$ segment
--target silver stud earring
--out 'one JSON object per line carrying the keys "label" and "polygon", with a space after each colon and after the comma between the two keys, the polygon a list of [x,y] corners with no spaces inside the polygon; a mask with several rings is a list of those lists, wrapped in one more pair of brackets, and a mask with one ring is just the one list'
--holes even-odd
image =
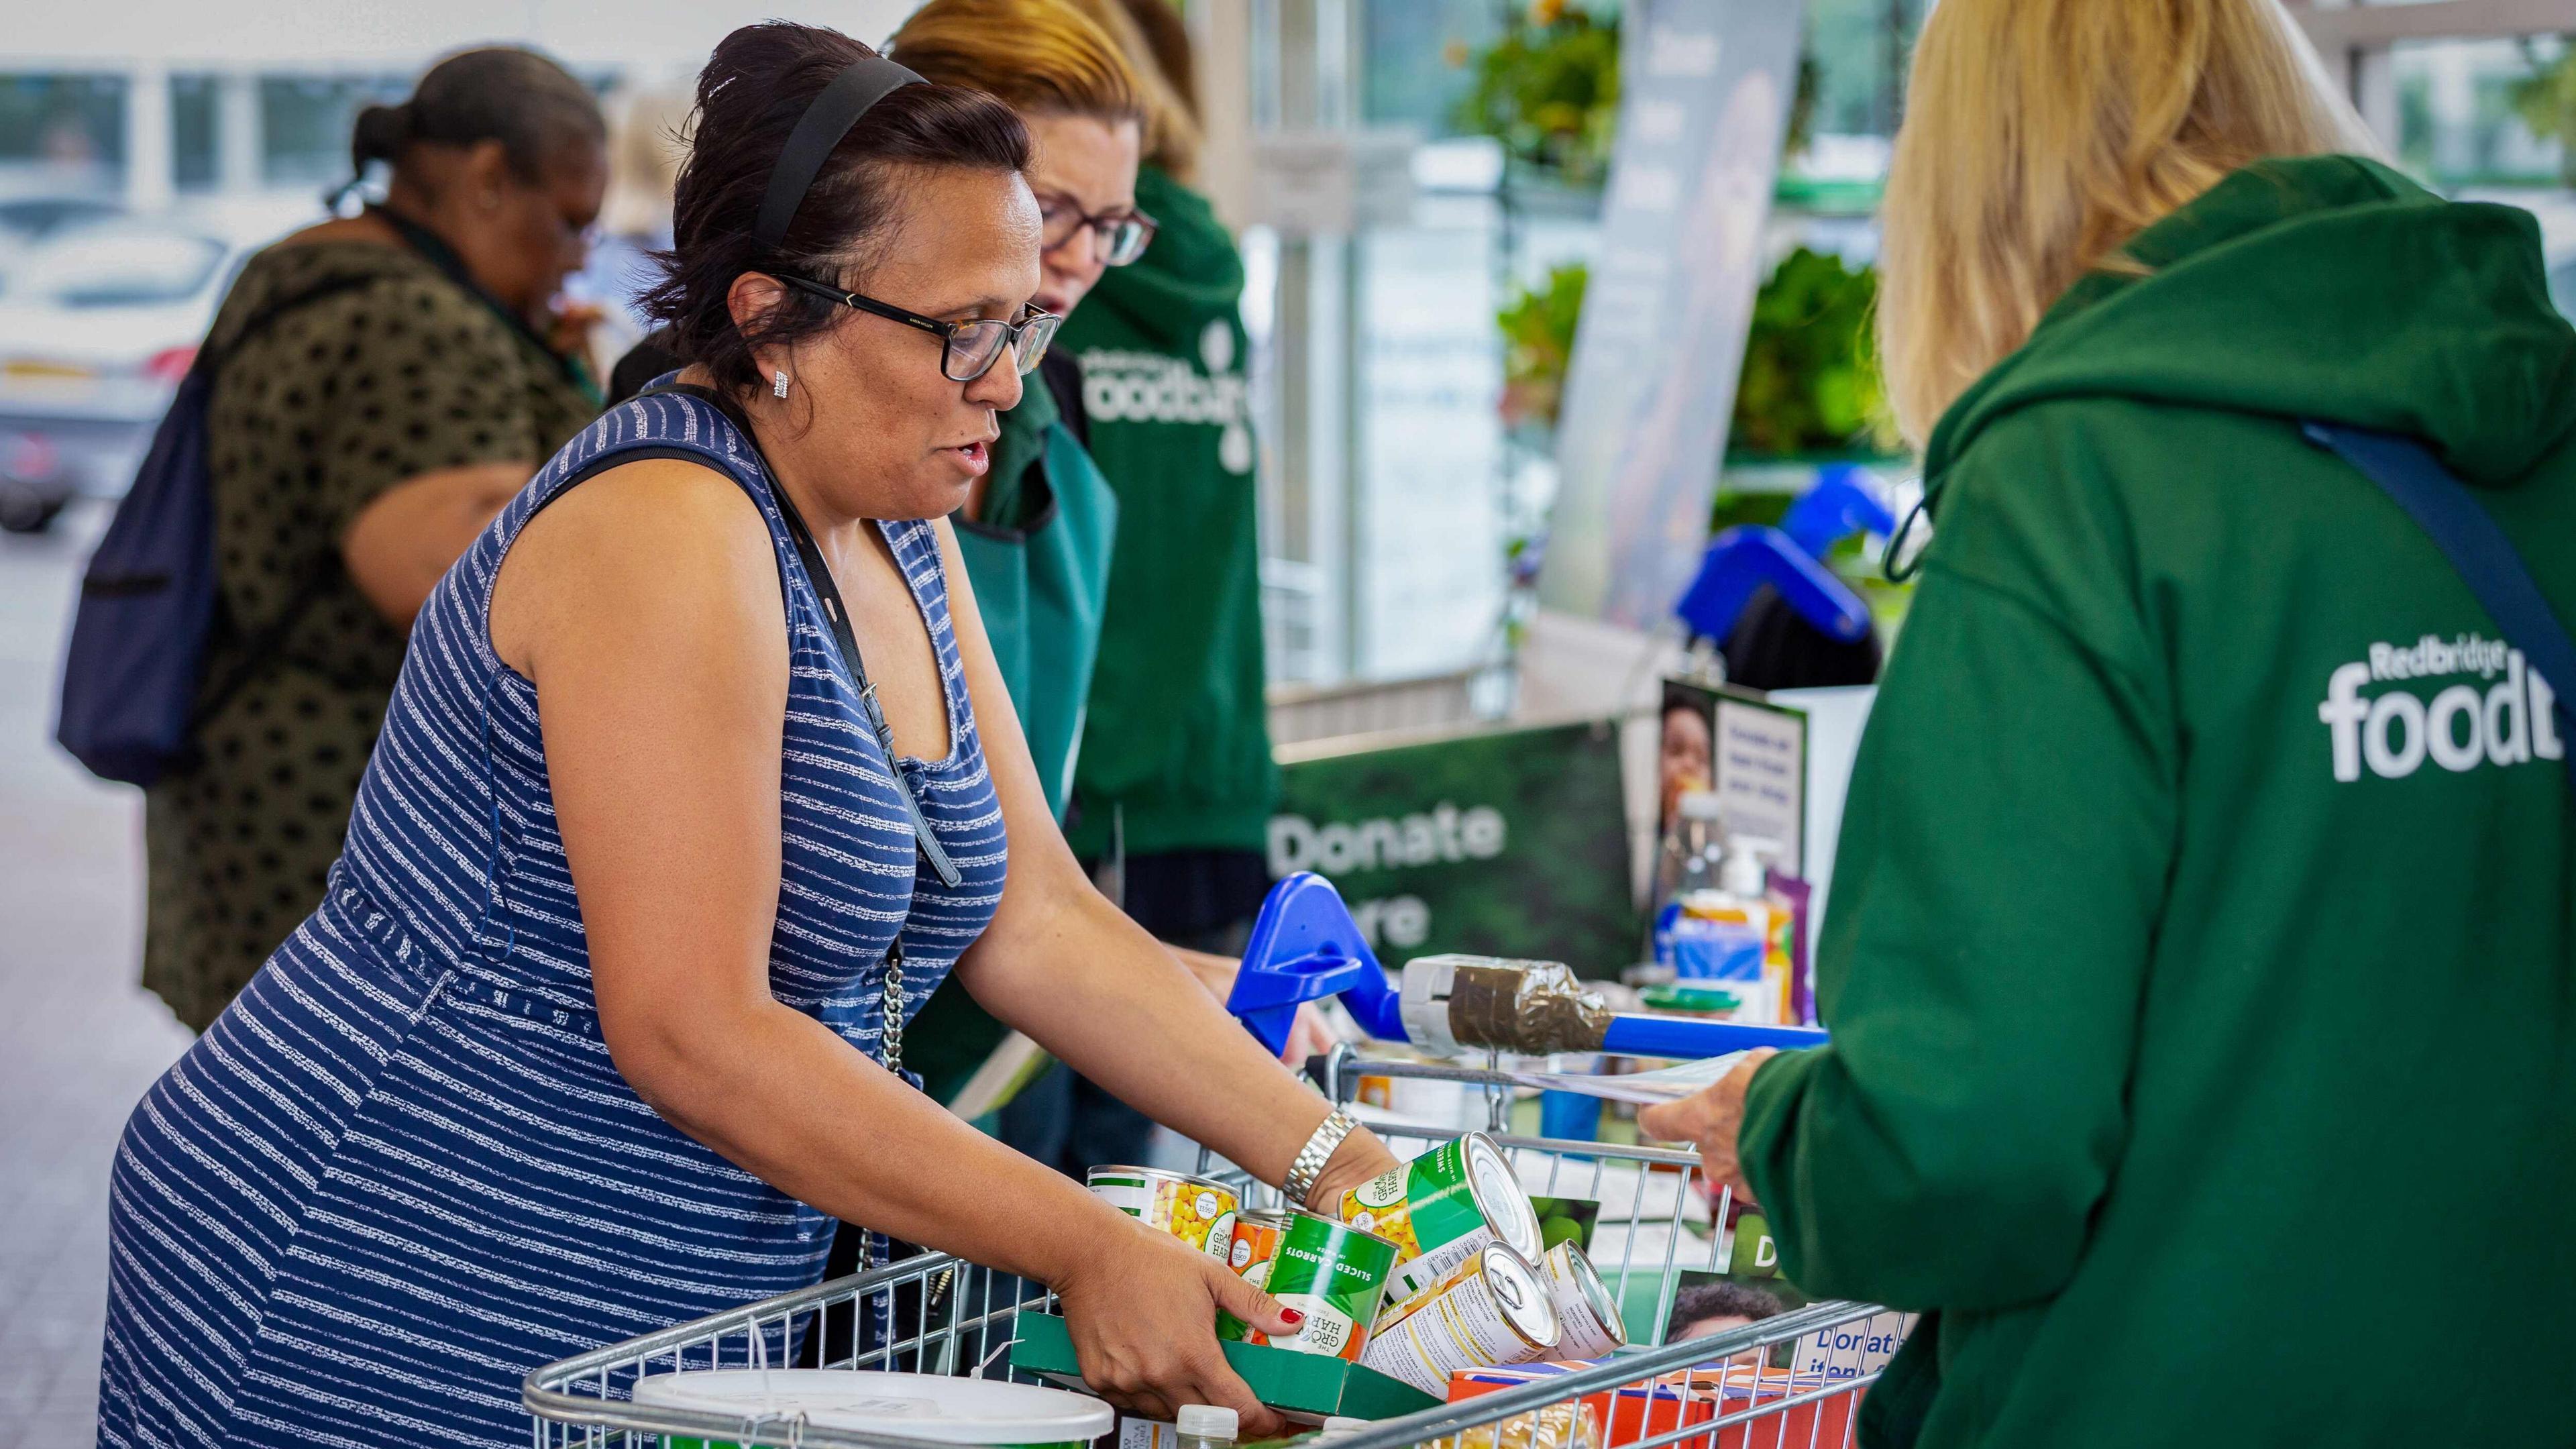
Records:
{"label": "silver stud earring", "polygon": [[774,370],[773,389],[773,397],[780,399],[784,399],[788,396],[789,386],[788,374],[782,368]]}

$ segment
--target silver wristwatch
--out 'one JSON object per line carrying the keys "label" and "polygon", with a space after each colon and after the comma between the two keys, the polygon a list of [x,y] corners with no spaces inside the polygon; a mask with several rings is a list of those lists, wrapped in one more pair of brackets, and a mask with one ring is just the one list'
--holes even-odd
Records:
{"label": "silver wristwatch", "polygon": [[1342,1142],[1360,1124],[1347,1110],[1336,1108],[1315,1130],[1293,1160],[1282,1187],[1289,1203],[1302,1207],[1306,1206],[1320,1175]]}

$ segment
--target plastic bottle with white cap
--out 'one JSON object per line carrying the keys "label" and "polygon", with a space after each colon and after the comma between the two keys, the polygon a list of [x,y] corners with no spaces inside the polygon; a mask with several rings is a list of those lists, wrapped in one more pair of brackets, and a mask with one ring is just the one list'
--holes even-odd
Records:
{"label": "plastic bottle with white cap", "polygon": [[1175,1422],[1177,1449],[1231,1449],[1239,1429],[1239,1415],[1234,1408],[1201,1404],[1185,1404],[1178,1409]]}

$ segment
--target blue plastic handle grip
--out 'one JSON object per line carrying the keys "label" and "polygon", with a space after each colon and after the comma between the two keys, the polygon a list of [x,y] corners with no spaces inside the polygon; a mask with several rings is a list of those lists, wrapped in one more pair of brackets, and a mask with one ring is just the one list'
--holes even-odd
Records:
{"label": "blue plastic handle grip", "polygon": [[1819,467],[1814,486],[1792,504],[1779,525],[1801,549],[1818,559],[1843,538],[1859,533],[1887,536],[1895,532],[1896,518],[1863,481],[1859,466],[1842,462]]}
{"label": "blue plastic handle grip", "polygon": [[1227,1006],[1274,1055],[1283,1049],[1299,1004],[1338,995],[1361,1027],[1379,1040],[1405,1041],[1399,997],[1333,885],[1319,875],[1299,871],[1273,887],[1256,917]]}
{"label": "blue plastic handle grip", "polygon": [[1777,527],[1745,525],[1726,529],[1708,544],[1697,574],[1676,604],[1674,611],[1694,635],[1722,642],[1731,632],[1758,587],[1769,583],[1795,612],[1832,638],[1849,643],[1865,637],[1871,628],[1868,606],[1841,579]]}
{"label": "blue plastic handle grip", "polygon": [[1680,1017],[1622,1014],[1613,1016],[1602,1049],[1613,1054],[1651,1056],[1678,1059],[1701,1059],[1762,1047],[1790,1050],[1824,1046],[1829,1038],[1825,1031],[1814,1028],[1749,1025]]}

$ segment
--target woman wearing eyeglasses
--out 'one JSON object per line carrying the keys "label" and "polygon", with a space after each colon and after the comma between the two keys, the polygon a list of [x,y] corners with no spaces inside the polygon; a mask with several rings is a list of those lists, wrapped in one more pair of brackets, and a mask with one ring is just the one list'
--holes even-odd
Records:
{"label": "woman wearing eyeglasses", "polygon": [[[1040,280],[1033,304],[1060,319],[1070,316],[1108,268],[1134,261],[1152,235],[1153,222],[1136,209],[1134,189],[1146,117],[1136,80],[1109,38],[1060,0],[929,0],[888,40],[888,56],[932,82],[980,90],[1009,104],[1029,131],[1034,149],[1027,178],[1040,215]],[[987,623],[1051,806],[1061,812],[1096,651],[1116,512],[1115,497],[1082,444],[1088,433],[1079,369],[1068,354],[1050,350],[1038,369],[1045,386],[1026,390],[1020,404],[1001,415],[992,473],[975,487],[957,517],[961,546],[981,600],[1007,594],[1030,603],[1007,614],[987,611]]]}
{"label": "woman wearing eyeglasses", "polygon": [[672,381],[612,410],[544,468],[431,594],[325,903],[135,1113],[114,1171],[111,1311],[100,1417],[107,1441],[507,1442],[525,1435],[518,1378],[549,1358],[815,1281],[835,1216],[1048,1284],[1060,1295],[1086,1375],[1120,1404],[1162,1416],[1186,1400],[1237,1406],[1256,1435],[1280,1427],[1226,1368],[1211,1331],[1219,1307],[1283,1335],[1303,1322],[1223,1269],[960,1122],[905,1081],[901,1031],[914,1006],[953,968],[989,1010],[1187,1134],[1311,1201],[1392,1166],[1391,1155],[1264,1054],[1160,947],[1093,891],[1056,831],[944,521],[988,467],[996,413],[1013,406],[1055,323],[1028,305],[1041,280],[1027,129],[991,97],[922,82],[835,32],[775,22],[728,36],[701,77],[668,277],[649,299],[689,361]]}
{"label": "woman wearing eyeglasses", "polygon": [[[1187,36],[1171,0],[1066,0],[1120,39],[1143,84],[1153,119],[1135,194],[1160,227],[1136,262],[1107,273],[1081,313],[1068,319],[1059,347],[1083,365],[1091,449],[1119,496],[1120,512],[1100,650],[1068,814],[1067,836],[1132,918],[1170,946],[1229,956],[1241,950],[1270,881],[1264,850],[1278,779],[1268,736],[1254,444],[1246,386],[1250,348],[1240,315],[1244,261],[1205,197],[1191,189],[1200,138]],[[1099,1085],[1060,1069],[1035,1084],[1004,1116],[1005,1139],[1070,1166],[1131,1157],[1151,1125]],[[1330,1043],[1319,1025],[1290,1040],[1291,1061]]]}
{"label": "woman wearing eyeglasses", "polygon": [[[1116,517],[1116,497],[1088,452],[1081,374],[1069,354],[1050,348],[1017,406],[999,414],[992,469],[951,519],[994,651],[1052,812],[1061,820],[1099,642]],[[980,90],[1007,102],[1030,130],[1034,150],[1027,178],[1040,210],[1040,281],[1034,304],[1060,318],[1071,314],[1105,270],[1140,254],[1153,224],[1134,208],[1133,191],[1145,120],[1135,78],[1108,37],[1059,0],[930,0],[890,39],[887,55],[930,81]],[[979,1116],[1003,1104],[1038,1060],[953,979],[925,1005],[912,1039],[928,1092],[966,1114]]]}

